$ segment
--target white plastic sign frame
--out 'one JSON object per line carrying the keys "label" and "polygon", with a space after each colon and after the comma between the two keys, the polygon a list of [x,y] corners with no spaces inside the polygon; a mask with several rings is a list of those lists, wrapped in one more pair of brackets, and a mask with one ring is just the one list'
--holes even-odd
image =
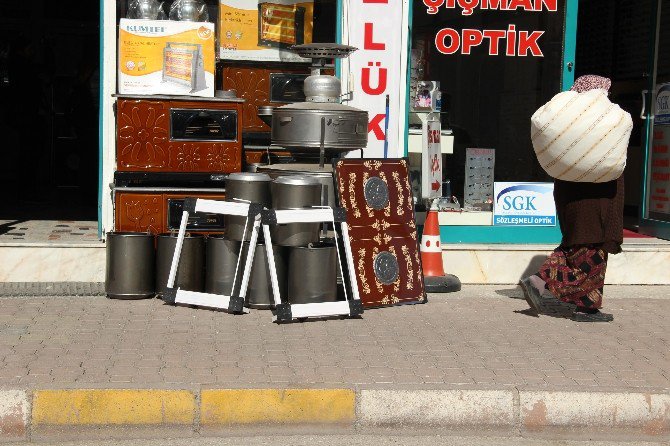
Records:
{"label": "white plastic sign frame", "polygon": [[[184,201],[183,212],[167,285],[167,290],[164,294],[163,299],[167,304],[183,304],[222,309],[235,313],[249,313],[249,308],[245,306],[245,299],[261,221],[261,215],[262,205],[244,202],[230,202],[193,198],[186,198]],[[183,290],[179,288],[174,288],[175,281],[188,219],[191,212],[204,212],[237,216],[246,216],[245,228],[243,234],[243,240],[246,236],[248,221],[252,218],[254,222],[251,232],[249,250],[244,267],[239,296],[198,292]],[[234,293],[237,279],[240,268],[240,261],[244,243],[240,243],[240,249],[231,291]]]}
{"label": "white plastic sign frame", "polygon": [[[337,316],[357,316],[363,313],[363,307],[360,299],[349,238],[348,227],[345,221],[346,215],[343,208],[334,209],[329,207],[314,207],[305,209],[285,210],[266,210],[262,212],[263,232],[264,236],[273,294],[276,311],[273,321],[280,323],[303,318]],[[345,301],[311,303],[305,304],[291,304],[289,295],[283,304],[280,294],[273,252],[270,229],[270,225],[293,223],[318,223],[321,222],[329,222],[333,223],[338,261],[338,265],[343,279],[345,278],[338,240],[337,225],[341,227],[342,243],[344,248],[349,275],[349,282],[352,296],[348,297],[346,284],[344,284],[345,294]]]}

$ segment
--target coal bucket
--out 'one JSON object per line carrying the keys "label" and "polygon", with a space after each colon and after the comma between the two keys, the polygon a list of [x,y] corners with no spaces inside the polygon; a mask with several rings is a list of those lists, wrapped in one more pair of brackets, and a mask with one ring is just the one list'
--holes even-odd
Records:
{"label": "coal bucket", "polygon": [[[322,185],[318,179],[311,177],[299,175],[277,177],[271,184],[272,200],[272,208],[280,210],[284,210],[308,208],[321,205]],[[322,223],[289,223],[272,226],[271,233],[273,243],[283,246],[304,246],[310,243],[317,243],[319,239],[319,233]]]}
{"label": "coal bucket", "polygon": [[334,243],[324,242],[309,245],[305,247],[291,247],[288,258],[288,297],[291,304],[301,304],[336,301],[338,292],[337,287],[337,251]]}
{"label": "coal bucket", "polygon": [[[264,309],[268,309],[274,306],[274,301],[266,248],[263,243],[258,243],[254,252],[254,258],[248,287],[246,296],[248,306],[252,308]],[[287,289],[286,284],[286,266],[284,248],[273,245],[273,251],[279,291],[281,296],[286,296]],[[244,251],[247,252],[249,248],[249,244],[245,243]]]}
{"label": "coal bucket", "polygon": [[[241,242],[229,239],[219,235],[215,235],[207,237],[206,248],[206,262],[205,285],[205,292],[215,294],[231,296],[232,295],[238,295],[243,275],[246,259],[246,251],[243,252],[239,263],[239,267],[237,267]],[[235,278],[236,267],[238,268],[237,281]],[[235,281],[235,291],[232,290],[234,279]]]}
{"label": "coal bucket", "polygon": [[[236,172],[229,175],[226,181],[226,201],[244,201],[258,203],[266,207],[270,207],[271,202],[270,197],[270,188],[269,186],[271,179],[267,174],[248,172]],[[242,241],[245,227],[246,216],[226,216],[226,234],[229,239],[233,240]],[[243,240],[247,241],[250,240],[253,221],[249,220],[246,235]]]}
{"label": "coal bucket", "polygon": [[[178,288],[189,291],[202,292],[204,289],[205,271],[205,246],[204,237],[200,235],[190,235],[186,234],[184,238],[176,275],[175,279],[174,288]],[[158,236],[157,241],[156,264],[156,293],[162,296],[167,289],[167,284],[177,240],[177,234],[163,234]]]}
{"label": "coal bucket", "polygon": [[120,299],[140,299],[153,297],[155,293],[155,264],[154,235],[147,233],[115,232],[108,232],[106,240],[106,267],[105,292],[109,298]]}

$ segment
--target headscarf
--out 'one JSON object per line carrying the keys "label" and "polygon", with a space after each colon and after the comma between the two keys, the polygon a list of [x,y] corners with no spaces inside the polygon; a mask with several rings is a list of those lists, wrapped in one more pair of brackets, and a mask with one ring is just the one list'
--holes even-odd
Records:
{"label": "headscarf", "polygon": [[611,80],[608,78],[596,75],[583,75],[576,79],[573,85],[569,90],[581,93],[595,89],[602,89],[608,92],[611,86]]}

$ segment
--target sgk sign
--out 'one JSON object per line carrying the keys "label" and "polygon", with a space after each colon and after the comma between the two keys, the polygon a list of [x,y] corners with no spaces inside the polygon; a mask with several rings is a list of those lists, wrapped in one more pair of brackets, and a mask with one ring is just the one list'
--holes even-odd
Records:
{"label": "sgk sign", "polygon": [[556,226],[556,211],[553,196],[554,183],[515,182],[494,182],[494,225],[513,226]]}

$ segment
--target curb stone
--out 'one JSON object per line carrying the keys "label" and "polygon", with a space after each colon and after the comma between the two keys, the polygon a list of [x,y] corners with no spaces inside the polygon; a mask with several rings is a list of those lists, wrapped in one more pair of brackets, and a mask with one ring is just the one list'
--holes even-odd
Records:
{"label": "curb stone", "polygon": [[29,421],[30,409],[28,396],[26,392],[18,390],[0,390],[0,441],[18,441],[26,438]]}
{"label": "curb stone", "polygon": [[634,393],[545,392],[525,391],[520,393],[520,410],[522,431],[531,432],[544,430],[548,428],[574,428],[619,429],[635,431],[642,435],[655,437],[670,433],[670,394]]}
{"label": "curb stone", "polygon": [[76,296],[106,296],[104,282],[0,282],[0,297],[16,297],[35,296],[44,297],[65,296],[69,297]]}
{"label": "curb stone", "polygon": [[638,439],[643,438],[658,441],[670,439],[670,397],[669,393],[612,392],[525,391],[514,388],[501,389],[437,389],[433,390],[373,389],[224,389],[180,390],[141,389],[5,390],[0,391],[0,441],[17,441],[49,438],[49,428],[65,429],[76,439],[90,439],[91,429],[112,428],[179,428],[194,436],[203,428],[233,431],[237,428],[281,427],[285,428],[315,426],[319,428],[345,428],[367,431],[376,428],[393,428],[413,430],[429,427],[450,430],[504,431],[511,435],[565,437],[585,428],[603,438],[620,439],[622,435]]}
{"label": "curb stone", "polygon": [[363,390],[359,392],[358,404],[359,414],[358,421],[361,425],[378,426],[438,426],[471,427],[513,427],[515,423],[514,394],[513,390]]}

